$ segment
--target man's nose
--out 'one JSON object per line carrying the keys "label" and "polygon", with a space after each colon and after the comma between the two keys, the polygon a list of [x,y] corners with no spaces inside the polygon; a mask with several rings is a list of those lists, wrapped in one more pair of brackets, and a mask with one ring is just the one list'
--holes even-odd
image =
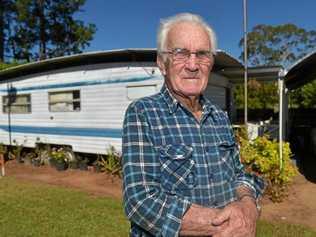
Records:
{"label": "man's nose", "polygon": [[191,70],[189,71],[194,71],[198,70],[198,64],[196,56],[193,52],[193,55],[192,52],[186,62],[186,65],[187,69]]}

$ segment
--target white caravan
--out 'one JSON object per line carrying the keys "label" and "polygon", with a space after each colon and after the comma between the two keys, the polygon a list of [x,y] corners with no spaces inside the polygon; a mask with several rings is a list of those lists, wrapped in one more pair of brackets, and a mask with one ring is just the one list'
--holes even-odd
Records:
{"label": "white caravan", "polygon": [[[124,113],[128,105],[135,99],[156,93],[160,90],[163,83],[163,79],[156,65],[156,49],[127,49],[99,52],[87,53],[76,55],[50,59],[38,62],[30,63],[0,71],[0,95],[1,99],[0,122],[0,143],[7,145],[22,145],[26,147],[34,147],[38,144],[44,144],[65,146],[71,148],[73,152],[77,152],[97,154],[105,154],[109,146],[114,146],[117,151],[121,151],[121,136]],[[220,74],[222,69],[233,67],[242,67],[239,62],[224,52],[218,51],[214,68],[206,93],[208,97],[224,109],[231,110],[231,101],[230,84],[227,78]]]}

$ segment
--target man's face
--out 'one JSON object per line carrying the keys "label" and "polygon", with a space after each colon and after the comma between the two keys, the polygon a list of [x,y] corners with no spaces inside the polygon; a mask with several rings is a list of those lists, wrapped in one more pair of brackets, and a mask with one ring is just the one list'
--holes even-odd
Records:
{"label": "man's face", "polygon": [[[160,69],[165,78],[168,87],[177,94],[188,96],[197,96],[203,93],[207,86],[209,75],[214,63],[214,57],[210,56],[209,60],[201,62],[198,58],[196,54],[191,54],[187,60],[178,60],[171,54],[167,54],[167,60],[163,62],[162,58],[158,56],[157,62]],[[186,49],[191,52],[206,51],[210,51],[210,41],[207,32],[200,26],[194,23],[184,22],[177,24],[170,29],[167,39],[167,51],[171,51],[175,49]]]}

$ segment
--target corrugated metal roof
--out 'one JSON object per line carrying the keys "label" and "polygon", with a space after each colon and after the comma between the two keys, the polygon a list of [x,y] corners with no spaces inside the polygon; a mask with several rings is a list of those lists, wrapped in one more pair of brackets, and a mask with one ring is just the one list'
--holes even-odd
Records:
{"label": "corrugated metal roof", "polygon": [[[283,68],[280,66],[260,66],[258,67],[249,67],[248,70],[248,79],[255,79],[258,81],[276,81],[278,78],[280,72]],[[242,67],[240,68],[224,68],[221,73],[225,76],[229,78],[232,83],[243,83],[244,79],[244,68]]]}
{"label": "corrugated metal roof", "polygon": [[285,84],[287,88],[291,90],[300,87],[309,82],[315,79],[316,79],[316,51],[314,51],[295,63],[289,68],[287,73],[285,77]]}
{"label": "corrugated metal roof", "polygon": [[[156,62],[156,49],[152,48],[153,49],[121,49],[105,51],[90,52],[79,54],[54,58],[36,62],[29,63],[10,68],[0,71],[0,80],[6,80],[12,78],[38,73],[42,73],[48,71],[65,68],[84,65],[103,63],[130,62]],[[214,69],[216,71],[222,70],[224,68],[235,68],[242,67],[242,64],[236,59],[223,51],[219,50],[215,58],[215,62]]]}

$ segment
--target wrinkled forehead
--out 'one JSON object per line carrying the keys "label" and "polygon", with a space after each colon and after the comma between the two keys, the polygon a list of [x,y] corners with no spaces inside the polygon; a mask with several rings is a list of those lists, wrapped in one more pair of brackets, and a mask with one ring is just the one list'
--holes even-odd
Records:
{"label": "wrinkled forehead", "polygon": [[199,24],[191,22],[178,22],[180,23],[175,23],[170,29],[167,36],[167,47],[170,48],[186,48],[192,50],[196,49],[200,49],[209,50],[210,48],[210,40],[209,35],[204,27]]}

